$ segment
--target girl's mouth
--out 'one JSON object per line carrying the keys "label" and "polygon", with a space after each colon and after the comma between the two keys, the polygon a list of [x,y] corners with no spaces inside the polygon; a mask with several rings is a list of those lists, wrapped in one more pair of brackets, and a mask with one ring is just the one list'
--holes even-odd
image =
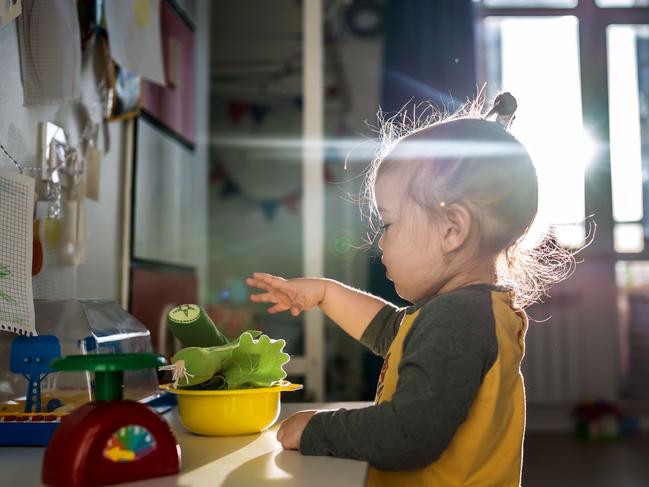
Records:
{"label": "girl's mouth", "polygon": [[387,279],[391,280],[389,274],[389,272],[385,263],[382,255],[381,260],[381,262],[385,269],[385,274]]}

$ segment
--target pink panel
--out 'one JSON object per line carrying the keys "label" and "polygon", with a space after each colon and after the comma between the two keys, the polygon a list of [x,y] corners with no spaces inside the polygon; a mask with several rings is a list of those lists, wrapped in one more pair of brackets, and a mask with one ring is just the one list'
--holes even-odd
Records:
{"label": "pink panel", "polygon": [[197,303],[198,278],[193,272],[166,270],[154,270],[133,268],[131,279],[131,296],[130,313],[150,330],[153,347],[158,353],[167,354],[160,343],[165,340],[161,335],[161,329],[160,322],[165,323],[166,313],[172,308],[182,304]]}
{"label": "pink panel", "polygon": [[[168,1],[162,0],[161,5],[161,31],[167,86],[163,87],[146,80],[142,79],[142,107],[170,130],[191,144],[195,144],[195,60],[195,40],[194,33],[180,17]],[[177,58],[180,64],[178,85],[174,87],[170,86],[168,68],[170,60],[170,49],[171,39],[175,39],[179,48],[179,54]]]}

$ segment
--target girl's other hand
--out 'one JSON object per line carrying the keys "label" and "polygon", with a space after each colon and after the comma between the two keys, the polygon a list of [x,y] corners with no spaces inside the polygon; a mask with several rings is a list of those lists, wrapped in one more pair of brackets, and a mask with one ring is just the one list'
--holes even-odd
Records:
{"label": "girl's other hand", "polygon": [[326,291],[326,280],[320,279],[300,278],[287,280],[283,278],[265,273],[253,273],[252,277],[245,279],[248,286],[264,290],[264,293],[250,295],[251,301],[272,303],[274,305],[268,308],[268,312],[272,314],[289,310],[293,316],[297,316],[302,312],[317,306],[324,300]]}
{"label": "girl's other hand", "polygon": [[301,436],[307,424],[310,420],[312,416],[318,412],[318,410],[303,410],[292,415],[282,422],[277,433],[277,439],[281,444],[284,449],[296,450],[300,449]]}

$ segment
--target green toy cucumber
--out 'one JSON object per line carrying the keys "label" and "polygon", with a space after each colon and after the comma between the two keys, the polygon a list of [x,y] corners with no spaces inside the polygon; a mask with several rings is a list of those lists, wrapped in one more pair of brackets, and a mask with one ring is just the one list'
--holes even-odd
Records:
{"label": "green toy cucumber", "polygon": [[174,308],[167,314],[167,323],[168,327],[175,337],[181,342],[184,347],[209,347],[222,346],[231,342],[218,330],[203,308],[193,304],[184,304]]}

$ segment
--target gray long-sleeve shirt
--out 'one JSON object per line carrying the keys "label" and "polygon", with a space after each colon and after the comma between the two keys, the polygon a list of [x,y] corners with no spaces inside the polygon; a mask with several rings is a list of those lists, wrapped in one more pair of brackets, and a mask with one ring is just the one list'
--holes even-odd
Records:
{"label": "gray long-sleeve shirt", "polygon": [[[399,309],[391,306],[382,308],[364,332],[361,341],[375,353],[385,357],[399,333],[400,328],[408,322],[409,328],[402,342],[398,364],[398,382],[390,398],[367,408],[321,412],[312,417],[302,435],[300,450],[305,455],[326,455],[363,460],[379,470],[406,470],[424,467],[437,460],[449,445],[457,431],[466,419],[485,378],[498,358],[499,348],[496,320],[503,321],[502,329],[520,338],[521,349],[505,372],[507,376],[518,377],[526,321],[520,311],[509,308],[507,292],[490,285],[474,285],[433,297],[422,305]],[[504,381],[498,380],[494,393],[500,394]],[[512,435],[514,445],[518,433]],[[508,346],[516,340],[507,340]]]}

